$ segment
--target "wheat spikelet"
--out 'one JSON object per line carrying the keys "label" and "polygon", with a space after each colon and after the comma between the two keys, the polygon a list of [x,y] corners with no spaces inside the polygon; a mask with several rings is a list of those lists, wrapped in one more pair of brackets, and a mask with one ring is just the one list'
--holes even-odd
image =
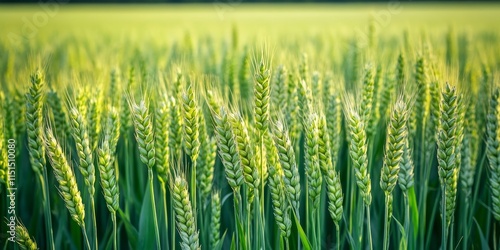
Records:
{"label": "wheat spikelet", "polygon": [[308,119],[304,122],[305,126],[304,130],[305,130],[306,143],[305,146],[305,170],[307,178],[307,182],[309,187],[308,192],[309,197],[311,200],[314,208],[318,208],[322,182],[322,178],[320,170],[320,155],[318,147],[318,140],[319,133],[318,128],[319,118],[317,114],[311,113],[308,117]]}
{"label": "wheat spikelet", "polygon": [[214,119],[216,136],[217,138],[217,143],[219,150],[219,154],[222,161],[228,182],[232,189],[236,192],[238,191],[243,182],[243,171],[241,167],[240,158],[238,152],[237,145],[234,138],[231,125],[229,119],[228,115],[223,107],[217,112],[211,112]]}
{"label": "wheat spikelet", "polygon": [[396,73],[396,82],[398,86],[403,86],[406,81],[406,67],[405,58],[403,53],[400,53],[397,60]]}
{"label": "wheat spikelet", "polygon": [[200,136],[200,152],[199,159],[197,162],[197,170],[198,168],[196,179],[198,187],[200,191],[200,197],[204,200],[208,199],[212,191],[212,185],[215,163],[217,148],[217,144],[216,140],[208,135],[207,129],[207,125],[205,120],[205,116],[201,113],[199,124],[200,124],[200,128],[199,132]]}
{"label": "wheat spikelet", "polygon": [[252,91],[252,84],[250,78],[250,58],[247,47],[246,49],[245,47],[244,53],[241,59],[240,70],[239,68],[238,77],[239,86],[242,97],[245,102],[250,99],[251,89]]}
{"label": "wheat spikelet", "polygon": [[15,229],[16,235],[16,241],[20,248],[24,250],[36,250],[38,249],[37,244],[32,238],[29,234],[28,230],[25,228],[26,227],[19,222],[18,222]]}
{"label": "wheat spikelet", "polygon": [[309,73],[308,59],[308,55],[305,53],[304,52],[301,56],[300,61],[298,68],[299,68],[299,72],[300,80],[308,81]]}
{"label": "wheat spikelet", "polygon": [[138,105],[136,102],[131,104],[133,118],[135,130],[140,156],[141,161],[151,170],[155,164],[155,152],[154,137],[153,126],[150,113],[149,112],[149,108],[143,98]]}
{"label": "wheat spikelet", "polygon": [[25,102],[26,100],[20,90],[16,88],[14,93],[13,104],[12,110],[13,110],[15,118],[14,124],[15,126],[16,136],[21,136],[26,130],[26,107]]}
{"label": "wheat spikelet", "polygon": [[88,131],[86,127],[86,123],[83,117],[77,109],[73,107],[69,110],[70,115],[71,125],[73,129],[72,134],[75,141],[77,154],[79,159],[79,169],[85,181],[85,185],[86,185],[91,197],[94,197],[95,189],[95,169],[93,159],[92,148],[90,140],[88,135]]}
{"label": "wheat spikelet", "polygon": [[381,174],[380,185],[386,196],[391,194],[397,182],[400,169],[400,164],[404,154],[405,143],[407,140],[407,128],[406,126],[408,118],[407,109],[406,105],[403,99],[399,98],[393,108],[393,111],[388,126],[387,137],[385,151],[384,161]]}
{"label": "wheat spikelet", "polygon": [[328,71],[325,75],[325,79],[324,79],[322,84],[321,99],[321,106],[324,110],[326,113],[327,111],[330,100],[330,96],[332,95],[334,89],[335,83],[333,79],[333,73]]}
{"label": "wheat spikelet", "polygon": [[283,65],[279,65],[276,71],[275,76],[272,81],[271,90],[271,106],[270,110],[273,112],[272,116],[275,117],[280,110],[287,110],[287,106],[288,82],[287,84],[288,76],[287,68]]}
{"label": "wheat spikelet", "polygon": [[257,169],[256,164],[254,160],[254,153],[251,147],[250,148],[251,143],[247,128],[243,120],[240,115],[229,114],[229,120],[231,124],[233,134],[237,147],[239,159],[240,164],[243,171],[244,181],[249,186],[248,202],[252,203],[256,191],[258,191],[260,180],[260,174]]}
{"label": "wheat spikelet", "polygon": [[327,126],[328,132],[328,136],[330,140],[331,154],[332,161],[335,163],[337,162],[338,156],[342,141],[342,106],[339,94],[333,93],[330,97],[327,108],[326,113]]}
{"label": "wheat spikelet", "polygon": [[431,101],[430,102],[430,107],[429,118],[424,130],[425,136],[425,143],[427,148],[425,152],[426,159],[429,159],[434,152],[436,147],[435,145],[437,137],[437,131],[440,117],[439,104],[441,101],[441,96],[439,90],[439,83],[433,80],[430,84],[429,89]]}
{"label": "wheat spikelet", "polygon": [[299,84],[298,85],[298,102],[300,109],[299,118],[303,128],[306,124],[302,124],[307,120],[309,114],[311,113],[313,101],[312,100],[312,94],[308,85],[304,80],[300,80]]}
{"label": "wheat spikelet", "polygon": [[119,140],[121,128],[122,127],[121,120],[119,114],[118,109],[112,106],[108,108],[108,113],[105,130],[105,136],[108,136],[110,141],[110,149],[112,150],[113,154],[116,152],[117,145]]}
{"label": "wheat spikelet", "polygon": [[455,136],[457,132],[457,127],[458,103],[456,89],[447,84],[442,93],[442,100],[440,104],[441,118],[439,121],[438,136],[437,145],[438,143],[438,154],[437,152],[439,167],[439,177],[443,191],[446,197],[444,201],[446,204],[446,217],[447,224],[443,226],[448,227],[455,207],[453,194],[454,192],[454,183],[457,169],[455,156],[457,147]]}
{"label": "wheat spikelet", "polygon": [[119,196],[118,175],[114,166],[113,165],[113,152],[109,145],[111,145],[110,138],[106,137],[101,144],[100,148],[97,149],[98,159],[98,167],[100,175],[101,184],[105,201],[109,211],[114,214],[118,210],[119,206]]}
{"label": "wheat spikelet", "polygon": [[362,102],[361,101],[360,112],[361,118],[362,118],[369,137],[372,134],[373,130],[370,125],[372,115],[374,95],[374,81],[373,68],[371,65],[367,65],[365,69],[365,73],[363,81]]}
{"label": "wheat spikelet", "polygon": [[424,123],[427,119],[429,106],[430,102],[430,92],[427,73],[427,67],[425,58],[421,55],[417,60],[415,67],[415,82],[417,86],[417,90],[415,103],[412,112],[412,116],[411,120],[416,122],[417,129],[421,129],[423,127]]}
{"label": "wheat spikelet", "polygon": [[313,71],[311,77],[311,87],[312,93],[319,95],[319,98],[314,100],[314,105],[318,104],[323,100],[319,99],[322,95],[321,80],[321,76],[319,72],[317,71]]}
{"label": "wheat spikelet", "polygon": [[170,114],[170,106],[168,101],[161,101],[157,106],[155,110],[155,127],[154,125],[155,133],[154,131],[155,136],[156,170],[157,170],[158,178],[163,185],[166,185],[167,183],[170,172],[169,161],[170,153],[169,144],[168,146],[169,138]]}
{"label": "wheat spikelet", "polygon": [[268,177],[271,199],[273,209],[273,213],[277,224],[280,230],[281,236],[285,237],[289,237],[291,232],[291,221],[288,206],[286,199],[286,193],[284,189],[283,182],[283,173],[279,166],[280,165],[270,165],[269,168],[269,179]]}
{"label": "wheat spikelet", "polygon": [[200,148],[199,133],[199,124],[201,112],[196,102],[194,90],[190,85],[187,90],[182,97],[182,110],[183,124],[182,122],[184,147],[186,152],[191,158],[195,163],[198,157]]}
{"label": "wheat spikelet", "polygon": [[[77,109],[82,116],[82,117],[87,118],[88,116],[90,100],[90,91],[88,88],[82,87],[77,90],[76,98],[76,102],[75,104]],[[87,122],[87,120],[84,121]]]}
{"label": "wheat spikelet", "polygon": [[[16,114],[15,105],[16,105],[13,97],[9,96],[7,96],[5,102],[5,116],[6,120],[5,129],[5,133],[7,138],[16,138],[19,131],[17,131],[16,122]],[[29,129],[28,125],[30,124],[27,124],[27,129]],[[28,119],[26,122],[29,123]],[[28,91],[28,95],[30,94]]]}
{"label": "wheat spikelet", "polygon": [[287,113],[286,120],[290,127],[289,130],[290,130],[289,134],[292,141],[297,142],[300,136],[302,128],[302,124],[299,119],[301,115],[301,108],[299,104],[299,93],[296,80],[293,74],[289,72],[288,77],[288,94],[287,92],[288,99],[287,106],[286,104],[287,109]]}
{"label": "wheat spikelet", "polygon": [[[26,95],[26,101],[27,105],[26,110],[26,122],[28,142],[28,149],[30,156],[30,161],[32,168],[36,173],[41,175],[45,164],[45,150],[43,142],[43,113],[44,90],[45,83],[43,75],[41,71],[38,71],[31,75],[31,85],[27,94]],[[12,136],[7,138],[13,138]]]}
{"label": "wheat spikelet", "polygon": [[410,147],[409,137],[406,137],[404,142],[403,155],[400,164],[400,169],[398,178],[398,182],[399,186],[402,191],[406,191],[412,187],[413,187],[414,183],[414,166],[412,158],[412,151]]}
{"label": "wheat spikelet", "polygon": [[85,213],[83,204],[74,173],[67,160],[61,147],[54,136],[50,128],[46,132],[45,143],[49,159],[53,168],[54,174],[59,184],[58,189],[73,220],[81,227],[85,227],[84,217]]}
{"label": "wheat spikelet", "polygon": [[[120,123],[121,125],[120,130],[120,134],[125,135],[123,136],[128,135],[129,129],[132,125],[132,121],[130,111],[129,104],[126,93],[127,89],[124,90],[126,91],[122,91],[122,96],[120,99]],[[130,76],[129,75],[128,87],[130,88],[131,83],[134,81],[134,72],[132,67],[129,72]]]}
{"label": "wheat spikelet", "polygon": [[88,134],[91,145],[91,150],[95,150],[97,147],[101,130],[102,103],[101,99],[98,93],[101,91],[97,90],[95,91],[98,92],[93,94],[89,101],[88,119],[87,126]]}
{"label": "wheat spikelet", "polygon": [[[329,135],[329,131],[327,127],[327,122],[326,118],[324,114],[319,114],[317,126],[318,134],[318,153],[319,157],[320,169],[324,175],[328,169],[333,168],[334,165],[332,159],[337,159],[332,157],[331,152],[333,151],[330,145],[331,141]],[[339,130],[334,133],[339,133]]]}
{"label": "wheat spikelet", "polygon": [[53,115],[56,132],[60,135],[64,136],[69,135],[71,134],[70,127],[68,123],[67,117],[62,104],[58,93],[54,90],[50,90],[47,95],[47,101],[51,109]]}
{"label": "wheat spikelet", "polygon": [[297,211],[299,210],[300,200],[300,177],[298,167],[295,158],[295,153],[290,139],[287,131],[284,125],[281,121],[278,121],[275,126],[275,129],[273,133],[273,137],[278,153],[280,164],[282,168],[284,173],[283,178],[285,186],[285,192],[293,208]]}
{"label": "wheat spikelet", "polygon": [[463,146],[464,129],[465,109],[463,96],[458,94],[457,99],[456,123],[456,127],[454,139],[455,149],[455,166],[453,170],[453,174],[452,178],[448,179],[448,185],[453,188],[449,188],[450,192],[447,192],[447,215],[450,221],[455,209],[456,200],[458,188],[459,175],[461,167],[461,154]]}
{"label": "wheat spikelet", "polygon": [[[274,167],[281,169],[278,153],[276,148],[272,137],[272,133],[269,131],[268,133],[264,135],[264,149],[259,149],[261,150],[265,150],[266,166],[269,166],[263,177],[264,177],[261,184],[265,186],[267,179],[268,178],[270,174],[270,170],[268,169],[272,166],[276,166]],[[258,158],[258,154],[257,153],[256,158]]]}
{"label": "wheat spikelet", "polygon": [[393,71],[390,71],[386,73],[386,77],[384,79],[384,84],[381,85],[379,106],[379,113],[381,117],[385,117],[387,116],[389,112],[388,108],[395,93],[395,76]]}
{"label": "wheat spikelet", "polygon": [[352,103],[353,101],[347,99],[344,104],[344,113],[346,118],[349,135],[349,154],[352,160],[354,167],[357,185],[361,192],[365,205],[370,206],[372,198],[371,193],[371,183],[370,176],[368,172],[367,143],[367,138],[364,121],[358,112],[354,107]]}
{"label": "wheat spikelet", "polygon": [[220,192],[215,191],[212,193],[211,204],[211,210],[210,231],[210,245],[211,249],[215,249],[220,243],[220,237],[221,211],[221,207]]}
{"label": "wheat spikelet", "polygon": [[463,140],[462,157],[462,164],[460,176],[461,186],[467,200],[470,198],[474,181],[479,144],[479,137],[478,133],[479,129],[475,114],[475,110],[476,106],[472,101],[468,103],[466,111],[466,116],[464,119],[464,125],[465,131]]}
{"label": "wheat spikelet", "polygon": [[494,217],[498,220],[500,220],[500,138],[500,125],[500,89],[496,86],[490,98],[489,110],[487,117],[487,129],[486,152],[489,163],[490,169],[490,185],[492,201],[492,210]]}
{"label": "wheat spikelet", "polygon": [[269,125],[269,120],[270,84],[270,74],[271,74],[268,63],[262,59],[259,64],[257,70],[255,74],[254,95],[254,113],[255,127],[262,133],[260,134],[265,134],[268,129]]}
{"label": "wheat spikelet", "polygon": [[7,145],[5,144],[4,129],[4,117],[2,112],[0,112],[0,183],[4,183],[7,184],[8,178],[8,160]]}
{"label": "wheat spikelet", "polygon": [[183,137],[182,138],[183,119],[181,113],[181,105],[175,97],[171,97],[169,107],[170,105],[170,111],[171,123],[169,133],[169,146],[172,152],[177,156],[181,153],[182,149],[182,145]]}
{"label": "wheat spikelet", "polygon": [[381,117],[380,108],[382,95],[381,95],[383,88],[382,89],[383,81],[383,77],[385,73],[383,69],[381,64],[378,64],[374,73],[374,91],[372,105],[371,117],[370,122],[370,126],[375,129],[379,120]]}
{"label": "wheat spikelet", "polygon": [[328,204],[328,209],[332,218],[337,225],[342,218],[343,210],[343,196],[341,184],[339,175],[335,169],[331,168],[326,170],[325,176],[326,190],[329,201]]}
{"label": "wheat spikelet", "polygon": [[179,176],[176,176],[172,185],[173,204],[175,212],[176,219],[176,223],[181,240],[182,238],[181,247],[184,250],[196,250],[201,249],[199,242],[199,237],[191,205],[191,201],[189,199],[188,184],[184,178]]}

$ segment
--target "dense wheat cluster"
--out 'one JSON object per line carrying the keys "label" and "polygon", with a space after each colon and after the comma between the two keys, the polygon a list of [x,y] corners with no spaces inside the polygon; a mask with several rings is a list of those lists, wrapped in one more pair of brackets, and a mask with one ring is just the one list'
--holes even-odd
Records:
{"label": "dense wheat cluster", "polygon": [[[131,33],[107,33],[101,30],[85,35],[73,33],[52,37],[48,44],[45,36],[14,45],[10,40],[0,40],[0,174],[1,214],[9,223],[11,194],[16,196],[15,240],[22,249],[269,249],[432,249],[497,249],[500,245],[500,38],[496,30],[478,31],[443,25],[444,29],[414,30],[394,29],[389,33],[374,19],[357,27],[360,32],[305,33],[299,36],[279,37],[264,41],[241,25],[234,25],[214,35],[187,31],[181,39],[141,37]],[[15,246],[7,237],[8,225],[1,223],[1,248]]]}

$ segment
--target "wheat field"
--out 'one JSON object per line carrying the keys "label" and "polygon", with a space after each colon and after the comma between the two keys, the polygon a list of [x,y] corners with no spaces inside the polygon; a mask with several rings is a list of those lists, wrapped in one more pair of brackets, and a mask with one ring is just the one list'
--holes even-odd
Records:
{"label": "wheat field", "polygon": [[500,6],[493,4],[403,4],[398,1],[384,4],[250,5],[235,1],[185,5],[73,5],[57,0],[45,5],[4,5],[0,10],[0,211],[4,223],[0,224],[0,249],[385,249],[500,249],[500,30]]}

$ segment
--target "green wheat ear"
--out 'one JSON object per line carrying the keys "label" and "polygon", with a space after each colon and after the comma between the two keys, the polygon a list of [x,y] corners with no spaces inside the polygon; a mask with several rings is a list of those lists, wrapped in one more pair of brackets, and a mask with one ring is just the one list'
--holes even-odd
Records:
{"label": "green wheat ear", "polygon": [[113,164],[113,151],[110,147],[110,138],[106,137],[101,144],[100,148],[97,149],[98,159],[98,165],[100,176],[101,184],[103,191],[104,198],[109,211],[114,214],[118,210],[119,206],[119,197],[118,174]]}
{"label": "green wheat ear", "polygon": [[492,210],[494,217],[498,220],[500,220],[500,90],[498,87],[494,89],[493,93],[490,98],[489,110],[487,117],[487,129],[486,154],[489,162],[490,170],[490,185],[492,201]]}
{"label": "green wheat ear", "polygon": [[217,112],[213,111],[212,114],[215,125],[215,131],[217,139],[217,143],[219,150],[219,155],[221,159],[228,182],[232,189],[236,192],[238,192],[240,187],[243,183],[243,171],[241,165],[240,158],[238,153],[237,144],[234,137],[228,115],[223,107]]}
{"label": "green wheat ear", "polygon": [[211,204],[211,208],[210,235],[210,246],[213,250],[214,249],[219,245],[220,241],[220,236],[221,214],[221,202],[220,193],[216,191],[215,190],[212,194]]}
{"label": "green wheat ear", "polygon": [[41,175],[42,171],[45,166],[45,150],[43,140],[43,113],[44,91],[45,81],[41,71],[38,71],[31,75],[31,85],[27,94],[26,95],[26,101],[27,105],[26,110],[26,123],[28,138],[28,149],[30,156],[30,162],[32,167],[35,172]]}
{"label": "green wheat ear", "polygon": [[254,112],[255,126],[263,135],[268,129],[269,125],[269,121],[270,89],[270,76],[271,74],[268,63],[263,60],[259,62],[258,70],[255,74],[254,95]]}
{"label": "green wheat ear", "polygon": [[298,167],[295,158],[295,154],[293,146],[287,131],[284,124],[280,121],[278,121],[275,126],[274,130],[273,135],[274,142],[277,149],[279,160],[284,173],[283,178],[284,183],[285,187],[285,192],[294,210],[299,211],[300,201],[300,195],[301,191],[300,184],[300,177]]}
{"label": "green wheat ear", "polygon": [[155,143],[156,165],[156,169],[158,174],[158,178],[165,186],[169,178],[170,172],[170,167],[169,163],[170,159],[169,136],[170,116],[170,102],[166,101],[161,101],[163,102],[158,103],[155,112]]}
{"label": "green wheat ear", "polygon": [[18,221],[18,222],[15,229],[16,235],[16,243],[17,241],[19,247],[24,250],[36,250],[38,249],[37,244],[29,234],[28,230],[25,227],[22,223]]}
{"label": "green wheat ear", "polygon": [[271,198],[273,209],[273,213],[275,217],[276,224],[277,224],[280,230],[280,234],[284,237],[289,237],[291,232],[291,224],[292,224],[290,216],[289,206],[286,200],[287,195],[285,191],[283,180],[283,172],[278,163],[277,165],[269,165],[269,176],[268,180],[270,191]]}
{"label": "green wheat ear", "polygon": [[180,176],[176,176],[173,182],[172,186],[173,204],[175,212],[176,218],[176,223],[182,242],[180,243],[182,249],[196,250],[201,248],[199,244],[199,234],[197,230],[195,220],[192,209],[191,202],[189,199],[188,184],[184,178]]}
{"label": "green wheat ear", "polygon": [[137,103],[132,103],[131,105],[136,137],[138,145],[140,157],[141,161],[151,170],[155,164],[155,156],[154,137],[152,121],[151,116],[149,112],[149,108],[144,99]]}
{"label": "green wheat ear", "polygon": [[58,187],[59,191],[72,218],[80,227],[85,228],[85,220],[84,222],[85,212],[84,207],[73,170],[69,164],[60,145],[55,138],[51,129],[47,129],[46,134],[45,144],[47,148],[48,157],[52,165],[54,174],[59,184]]}
{"label": "green wheat ear", "polygon": [[405,143],[407,139],[408,134],[406,125],[408,121],[408,113],[405,102],[402,98],[399,98],[393,108],[393,111],[388,126],[387,138],[385,150],[385,154],[380,183],[381,188],[387,195],[391,195],[394,188],[397,182],[400,168],[400,164],[404,154]]}
{"label": "green wheat ear", "polygon": [[243,171],[244,179],[245,183],[248,185],[249,189],[248,200],[252,204],[254,197],[256,189],[258,191],[260,180],[260,175],[255,163],[254,158],[254,152],[251,147],[251,143],[249,134],[246,125],[241,116],[232,114],[229,118],[237,147],[239,157],[241,166]]}
{"label": "green wheat ear", "polygon": [[182,96],[182,106],[183,128],[183,137],[184,147],[187,153],[191,158],[193,162],[197,161],[199,154],[200,146],[199,135],[200,123],[199,125],[201,110],[198,106],[192,86],[189,86],[186,92]]}
{"label": "green wheat ear", "polygon": [[4,129],[4,119],[3,114],[4,113],[0,112],[0,183],[4,183],[7,184],[8,176],[8,155],[7,146],[5,142]]}
{"label": "green wheat ear", "polygon": [[371,183],[370,176],[368,172],[367,140],[366,130],[364,121],[354,106],[353,101],[354,100],[346,99],[344,106],[344,113],[346,118],[349,135],[349,154],[353,162],[357,186],[361,191],[361,195],[366,206],[370,205],[372,200],[371,189]]}
{"label": "green wheat ear", "polygon": [[79,159],[79,169],[85,181],[85,184],[90,193],[91,197],[94,197],[95,191],[95,179],[96,181],[95,168],[93,158],[92,146],[90,140],[87,127],[86,126],[87,123],[77,108],[70,108],[70,115],[71,125],[73,129],[72,134],[75,141],[77,154]]}
{"label": "green wheat ear", "polygon": [[317,209],[319,207],[320,197],[322,182],[322,177],[320,169],[320,164],[321,158],[320,153],[318,149],[318,144],[320,143],[319,136],[319,118],[317,114],[311,113],[307,119],[304,123],[305,127],[305,135],[306,139],[305,148],[305,170],[307,178],[309,196],[313,204],[313,208]]}
{"label": "green wheat ear", "polygon": [[456,175],[459,170],[457,167],[455,156],[457,153],[457,139],[456,135],[459,128],[459,120],[457,119],[459,115],[459,98],[456,89],[447,84],[442,93],[442,100],[440,104],[441,118],[439,121],[438,138],[437,142],[438,148],[437,157],[438,155],[439,170],[438,172],[442,188],[445,193],[446,197],[444,201],[446,204],[446,219],[447,223],[446,227],[448,227],[451,222],[450,220],[453,215],[455,209],[456,189]]}

